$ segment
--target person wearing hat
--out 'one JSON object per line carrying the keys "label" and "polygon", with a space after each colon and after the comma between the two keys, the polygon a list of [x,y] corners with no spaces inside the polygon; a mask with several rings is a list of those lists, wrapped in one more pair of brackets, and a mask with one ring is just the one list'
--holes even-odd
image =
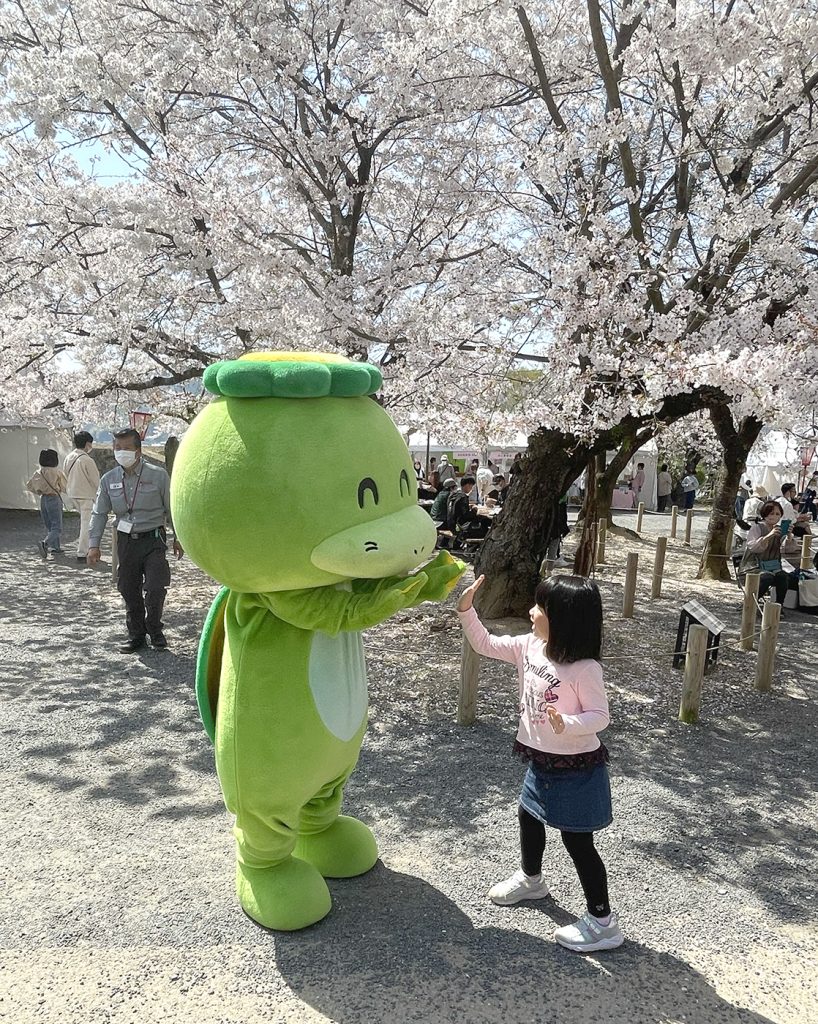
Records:
{"label": "person wearing hat", "polygon": [[45,559],[49,552],[56,554],[61,553],[61,541],[63,510],[62,495],[66,492],[67,486],[66,478],[59,467],[59,459],[57,451],[52,449],[44,449],[39,454],[39,468],[26,484],[26,489],[39,497],[40,514],[46,531],[46,538],[38,543],[38,551]]}
{"label": "person wearing hat", "polygon": [[753,493],[747,500],[744,505],[743,510],[742,520],[751,525],[758,519],[760,508],[768,499],[768,493],[765,487],[758,485],[754,489]]}
{"label": "person wearing hat", "polygon": [[441,458],[438,470],[439,481],[441,488],[448,479],[456,480],[456,472],[454,466],[449,463],[448,457],[444,454]]}
{"label": "person wearing hat", "polygon": [[452,492],[456,487],[456,482],[454,478],[449,478],[443,482],[440,490],[436,496],[430,509],[430,515],[435,525],[439,528],[445,523],[447,512],[447,506],[448,500]]}

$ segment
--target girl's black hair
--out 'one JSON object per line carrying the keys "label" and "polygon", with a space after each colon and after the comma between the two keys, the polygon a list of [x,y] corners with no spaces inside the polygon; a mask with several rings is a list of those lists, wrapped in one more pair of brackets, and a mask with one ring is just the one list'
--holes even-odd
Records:
{"label": "girl's black hair", "polygon": [[602,645],[602,605],[600,593],[595,583],[583,577],[568,575],[557,575],[540,582],[535,593],[535,601],[548,617],[549,633],[546,649],[547,657],[557,663],[568,664],[584,659],[600,660]]}

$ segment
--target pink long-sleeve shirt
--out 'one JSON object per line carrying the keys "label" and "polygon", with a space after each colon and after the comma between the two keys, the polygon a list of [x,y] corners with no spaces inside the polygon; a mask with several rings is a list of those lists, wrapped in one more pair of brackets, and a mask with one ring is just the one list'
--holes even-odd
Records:
{"label": "pink long-sleeve shirt", "polygon": [[[517,738],[520,743],[534,749],[553,754],[578,754],[595,750],[601,745],[597,734],[609,725],[609,712],[601,665],[596,660],[586,659],[568,664],[556,664],[547,658],[544,643],[532,633],[518,636],[493,636],[485,629],[473,608],[463,612],[458,612],[462,628],[472,647],[478,654],[513,664],[517,666],[520,710],[520,719]],[[550,705],[563,717],[565,728],[561,734],[555,733],[548,720],[546,709]]]}

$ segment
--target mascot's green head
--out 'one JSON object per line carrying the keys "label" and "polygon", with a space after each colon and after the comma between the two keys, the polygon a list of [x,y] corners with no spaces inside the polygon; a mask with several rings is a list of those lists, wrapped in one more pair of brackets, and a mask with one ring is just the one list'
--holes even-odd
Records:
{"label": "mascot's green head", "polygon": [[415,476],[407,447],[390,418],[370,396],[382,383],[376,367],[335,356],[307,353],[256,353],[209,366],[204,375],[204,386],[217,396],[196,418],[181,443],[173,468],[171,497],[174,526],[190,558],[223,585],[240,592],[263,592],[323,586],[354,578],[378,578],[406,572],[431,557],[436,533],[429,516],[417,504]]}

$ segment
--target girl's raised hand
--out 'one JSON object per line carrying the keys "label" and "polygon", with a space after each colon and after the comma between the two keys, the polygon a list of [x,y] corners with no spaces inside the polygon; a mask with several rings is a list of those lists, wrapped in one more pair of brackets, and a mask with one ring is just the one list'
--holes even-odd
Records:
{"label": "girl's raised hand", "polygon": [[459,611],[465,611],[473,607],[474,596],[477,591],[485,580],[485,575],[480,575],[471,586],[464,591],[459,600],[457,607]]}

